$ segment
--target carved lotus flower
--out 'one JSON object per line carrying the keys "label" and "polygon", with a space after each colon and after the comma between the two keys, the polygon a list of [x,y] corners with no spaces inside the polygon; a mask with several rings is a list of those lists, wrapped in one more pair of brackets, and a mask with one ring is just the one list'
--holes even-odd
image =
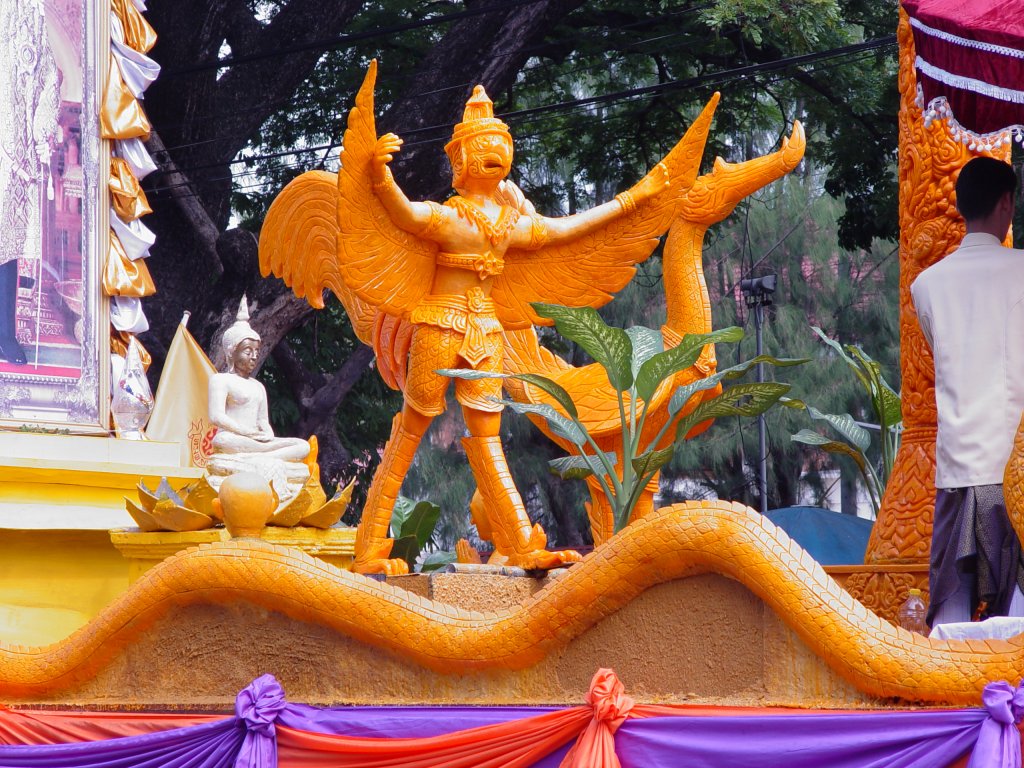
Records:
{"label": "carved lotus flower", "polygon": [[185,532],[211,528],[216,522],[212,501],[217,496],[203,478],[176,491],[170,485],[167,478],[163,478],[155,490],[150,490],[143,480],[137,485],[139,505],[125,497],[126,509],[141,530],[146,532],[165,531]]}

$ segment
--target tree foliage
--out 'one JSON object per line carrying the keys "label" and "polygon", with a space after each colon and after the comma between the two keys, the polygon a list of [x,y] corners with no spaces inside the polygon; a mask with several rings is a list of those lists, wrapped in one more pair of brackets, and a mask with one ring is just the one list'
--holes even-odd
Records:
{"label": "tree foliage", "polygon": [[[709,287],[719,300],[713,302],[714,325],[740,324],[749,330],[747,344],[752,344],[753,320],[739,293],[735,276],[751,269],[759,273],[778,272],[780,286],[766,315],[764,346],[766,353],[812,358],[812,363],[784,371],[796,397],[806,399],[828,413],[849,413],[862,422],[872,420],[855,379],[814,333],[811,326],[821,326],[828,333],[870,347],[887,372],[898,371],[898,303],[895,299],[899,264],[894,244],[877,240],[870,250],[845,251],[835,246],[834,233],[843,205],[822,193],[811,167],[802,175],[791,175],[751,198],[744,209],[718,227],[704,254]],[[757,454],[757,430],[735,421],[718,424],[675,465],[677,477],[691,479],[691,494],[702,488],[707,493],[756,505],[758,498],[754,465]],[[810,483],[812,495],[821,503],[827,491],[821,472],[835,466],[824,454],[791,444],[788,437],[808,425],[805,413],[778,408],[767,416],[768,437],[769,507],[789,506],[799,502],[801,478]]]}
{"label": "tree foliage", "polygon": [[[394,174],[412,198],[444,199],[451,177],[441,150],[474,82],[484,83],[517,140],[515,178],[542,212],[553,215],[575,211],[606,200],[635,180],[674,143],[715,88],[724,92],[707,155],[741,161],[769,149],[795,116],[807,122],[809,163],[803,194],[782,184],[718,229],[708,254],[708,270],[717,287],[716,326],[742,321],[730,293],[747,256],[786,234],[778,229],[805,209],[799,247],[791,234],[770,259],[794,273],[801,246],[818,266],[839,258],[838,274],[892,276],[891,260],[877,239],[895,236],[895,45],[872,43],[893,36],[896,7],[863,0],[715,0],[705,4],[670,0],[464,0],[387,0],[372,4],[343,0],[179,0],[153,4],[148,16],[161,37],[153,54],[165,70],[145,99],[155,130],[149,145],[161,169],[145,182],[155,213],[145,221],[159,235],[150,265],[160,292],[145,304],[153,329],[142,339],[155,356],[155,377],[183,309],[193,310],[191,330],[211,351],[245,291],[254,304],[253,324],[264,337],[262,377],[272,393],[274,427],[285,434],[319,435],[326,479],[371,474],[400,398],[381,384],[336,301],[318,315],[277,281],[258,277],[255,240],[268,203],[287,180],[310,168],[335,169],[346,112],[369,59],[379,58],[378,127],[407,139]],[[845,339],[860,340],[866,328],[847,329],[844,313],[826,307],[824,295],[861,310],[854,278],[828,276],[820,277],[831,289],[814,292],[795,287],[773,318],[769,349],[797,357],[815,349],[802,330],[809,318]],[[527,502],[556,516],[560,542],[579,543],[583,510],[544,470],[519,479]],[[649,324],[659,308],[657,257],[639,271],[638,283],[603,313],[607,319]],[[515,473],[558,454],[532,429],[515,428],[528,450],[512,451]],[[716,484],[726,492],[746,470],[704,448],[693,466],[723,479]],[[773,425],[773,447],[789,432]],[[578,349],[563,348],[578,363],[587,359]],[[464,517],[464,498],[451,504]],[[828,202],[822,189],[844,201]]]}

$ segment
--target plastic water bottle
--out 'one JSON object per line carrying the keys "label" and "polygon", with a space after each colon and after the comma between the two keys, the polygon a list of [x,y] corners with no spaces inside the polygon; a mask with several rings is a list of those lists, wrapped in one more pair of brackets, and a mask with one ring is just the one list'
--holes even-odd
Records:
{"label": "plastic water bottle", "polygon": [[927,609],[922,596],[922,590],[911,587],[906,600],[900,608],[898,614],[899,625],[903,628],[926,636],[930,633],[926,621]]}

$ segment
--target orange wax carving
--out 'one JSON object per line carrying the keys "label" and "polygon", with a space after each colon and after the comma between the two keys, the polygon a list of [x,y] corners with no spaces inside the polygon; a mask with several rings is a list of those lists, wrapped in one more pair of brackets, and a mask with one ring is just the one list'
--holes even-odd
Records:
{"label": "orange wax carving", "polygon": [[[375,348],[382,377],[403,390],[405,398],[369,493],[357,536],[355,569],[365,572],[403,573],[405,562],[389,559],[392,542],[387,535],[393,505],[418,445],[432,418],[443,412],[449,380],[435,372],[442,368],[462,368],[497,374],[503,370],[505,333],[551,323],[534,314],[530,302],[600,306],[633,277],[635,264],[648,256],[675,216],[682,191],[693,185],[706,131],[692,130],[667,157],[630,190],[593,209],[561,218],[542,217],[508,177],[514,151],[507,126],[493,115],[492,103],[478,85],[446,149],[457,195],[444,204],[409,201],[387,167],[403,142],[392,134],[377,138],[373,113],[373,89],[377,65],[372,64],[349,117],[340,174],[307,173],[287,185],[268,212],[260,242],[261,269],[282,276],[298,295],[322,307],[322,290],[330,286],[344,303],[359,337]],[[510,475],[498,437],[501,387],[496,379],[458,380],[455,389],[471,436],[463,443],[482,496],[482,514],[496,547],[496,560],[529,568],[552,567],[578,558],[572,552],[548,552],[542,528],[531,525]],[[335,259],[327,248],[332,237],[336,244]]]}

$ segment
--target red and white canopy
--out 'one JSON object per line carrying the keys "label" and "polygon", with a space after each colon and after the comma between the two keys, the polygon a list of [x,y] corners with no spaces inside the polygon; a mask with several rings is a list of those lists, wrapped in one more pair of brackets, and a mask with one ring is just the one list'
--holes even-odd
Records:
{"label": "red and white canopy", "polygon": [[1019,141],[1024,133],[1024,0],[903,0],[903,5],[909,16],[914,36],[918,82],[923,95],[926,117],[949,119],[951,129],[964,140],[995,144],[1008,140],[1011,132]]}

